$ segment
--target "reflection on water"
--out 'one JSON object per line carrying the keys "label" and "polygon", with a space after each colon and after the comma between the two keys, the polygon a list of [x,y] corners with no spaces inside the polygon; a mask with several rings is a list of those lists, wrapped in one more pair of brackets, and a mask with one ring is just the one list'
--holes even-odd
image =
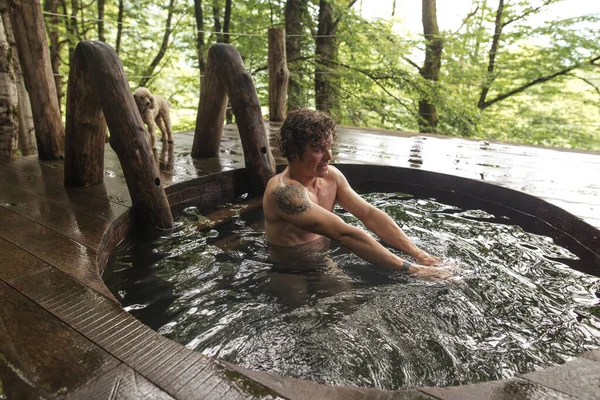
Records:
{"label": "reflection on water", "polygon": [[422,155],[423,145],[422,147],[423,142],[422,138],[416,138],[410,150],[409,165],[412,168],[420,168],[423,163]]}
{"label": "reflection on water", "polygon": [[[368,194],[363,197],[392,216],[423,249],[460,264],[463,284],[427,282],[374,268],[336,244],[310,252],[318,260],[308,265],[294,255],[293,260],[270,259],[259,212],[207,233],[195,232],[198,210],[190,207],[178,219],[179,229],[170,236],[151,242],[129,244],[119,249],[104,276],[109,286],[135,316],[166,336],[199,351],[251,368],[327,383],[393,389],[416,386],[454,385],[505,378],[562,362],[600,345],[600,279],[575,271],[558,260],[577,265],[577,257],[553,243],[550,238],[531,234],[481,210],[463,210],[434,201],[397,194]],[[360,222],[342,210],[336,212],[348,222],[360,226]]]}

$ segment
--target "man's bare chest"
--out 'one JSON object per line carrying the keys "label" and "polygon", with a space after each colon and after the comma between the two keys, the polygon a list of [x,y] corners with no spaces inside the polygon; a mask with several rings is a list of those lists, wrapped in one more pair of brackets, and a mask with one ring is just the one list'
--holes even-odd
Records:
{"label": "man's bare chest", "polygon": [[317,204],[323,208],[329,211],[333,211],[336,199],[336,189],[334,185],[323,185],[325,186],[309,189],[307,187],[307,191],[312,202]]}

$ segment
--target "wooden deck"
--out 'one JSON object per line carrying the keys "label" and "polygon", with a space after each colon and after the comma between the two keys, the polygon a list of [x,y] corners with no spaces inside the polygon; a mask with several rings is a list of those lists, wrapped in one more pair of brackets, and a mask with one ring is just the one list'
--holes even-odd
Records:
{"label": "wooden deck", "polygon": [[[127,217],[131,203],[117,157],[107,144],[105,163],[105,183],[83,188],[63,188],[63,162],[41,162],[34,158],[22,158],[0,167],[0,398],[63,398],[101,399],[108,398],[249,399],[281,396],[300,399],[351,398],[522,398],[533,395],[565,399],[596,399],[600,378],[600,352],[595,351],[562,366],[532,373],[512,380],[453,388],[425,388],[404,391],[386,392],[369,389],[339,388],[265,374],[214,361],[160,336],[124,312],[98,276],[106,260],[105,250],[123,238],[119,226]],[[535,195],[568,211],[596,228],[600,228],[600,153],[570,151],[386,131],[340,128],[334,151],[334,162],[391,165],[415,168],[486,181]],[[211,173],[243,167],[243,155],[236,128],[227,125],[223,139],[220,159],[191,160],[192,132],[175,135],[175,145],[160,148],[158,153],[162,182],[167,186]],[[278,125],[266,125],[272,135]],[[274,148],[276,161],[284,162]]]}

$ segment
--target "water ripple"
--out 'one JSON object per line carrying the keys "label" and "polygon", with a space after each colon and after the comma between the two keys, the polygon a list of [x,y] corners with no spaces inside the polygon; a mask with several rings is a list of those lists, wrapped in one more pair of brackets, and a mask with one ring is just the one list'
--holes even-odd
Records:
{"label": "water ripple", "polygon": [[[554,243],[551,238],[525,232],[502,217],[479,210],[464,210],[429,199],[417,199],[402,193],[364,195],[366,200],[387,212],[421,248],[453,261],[462,278],[462,284],[424,282],[398,273],[376,269],[334,243],[328,254],[334,263],[310,270],[274,268],[269,262],[260,213],[234,221],[208,233],[196,232],[195,225],[202,213],[193,207],[178,216],[178,231],[159,240],[126,244],[117,251],[105,275],[106,282],[131,313],[164,335],[198,351],[251,368],[326,383],[393,389],[418,386],[454,385],[506,378],[567,361],[588,349],[600,347],[600,279],[569,268],[562,262],[579,263],[575,255]],[[346,222],[362,227],[360,221],[342,210],[335,210]]]}

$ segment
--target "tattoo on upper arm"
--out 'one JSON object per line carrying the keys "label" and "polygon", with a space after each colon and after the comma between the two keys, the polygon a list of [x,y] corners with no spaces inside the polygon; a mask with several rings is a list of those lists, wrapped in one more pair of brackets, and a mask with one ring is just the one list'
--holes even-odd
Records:
{"label": "tattoo on upper arm", "polygon": [[278,205],[282,211],[288,214],[298,214],[306,212],[310,207],[310,200],[307,195],[305,190],[302,186],[294,184],[280,185],[271,191]]}

